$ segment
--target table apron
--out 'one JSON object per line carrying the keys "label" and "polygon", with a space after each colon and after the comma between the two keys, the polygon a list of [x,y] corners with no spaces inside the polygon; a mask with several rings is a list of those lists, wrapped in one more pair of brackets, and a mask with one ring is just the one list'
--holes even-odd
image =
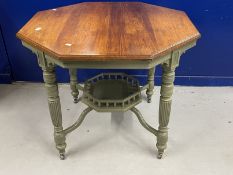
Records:
{"label": "table apron", "polygon": [[[126,60],[128,61],[122,60],[117,60],[97,61],[92,61],[94,60],[86,61],[65,61],[54,58],[44,53],[45,57],[48,61],[49,62],[53,63],[63,68],[72,68],[91,69],[148,69],[152,68],[169,60],[172,58],[172,53],[175,52],[179,51],[181,56],[186,50],[187,50],[195,46],[196,45],[196,41],[191,43],[187,45],[174,51],[172,51],[168,54],[154,59],[144,61],[142,60]],[[41,51],[28,44],[24,42],[22,42],[23,46],[24,46],[29,49],[34,53],[36,54],[43,51]]]}

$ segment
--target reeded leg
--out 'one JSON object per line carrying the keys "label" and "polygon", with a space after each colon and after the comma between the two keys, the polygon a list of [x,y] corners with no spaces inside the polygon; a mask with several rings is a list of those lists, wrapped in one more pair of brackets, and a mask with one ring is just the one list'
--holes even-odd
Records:
{"label": "reeded leg", "polygon": [[56,144],[56,148],[58,149],[60,156],[61,160],[65,158],[65,151],[66,145],[65,140],[65,136],[61,131],[63,130],[62,123],[62,117],[60,101],[57,83],[56,82],[56,77],[55,73],[54,66],[48,66],[50,67],[45,66],[47,67],[42,67],[43,71],[43,76],[45,84],[45,86],[47,90],[48,97],[48,101],[49,109],[53,125],[54,125],[54,139]]}
{"label": "reeded leg", "polygon": [[158,130],[157,143],[156,145],[158,149],[158,158],[161,159],[165,150],[167,146],[168,136],[168,130],[167,126],[168,126],[171,108],[172,97],[173,89],[174,76],[175,76],[174,68],[170,68],[167,64],[163,64],[162,68],[163,70],[162,79],[162,83],[160,92],[161,96],[160,95],[159,114],[159,126]]}
{"label": "reeded leg", "polygon": [[149,86],[146,92],[147,96],[147,102],[150,103],[151,103],[151,98],[153,94],[154,85],[154,81],[155,67],[154,67],[150,69],[149,68],[148,75],[148,84]]}
{"label": "reeded leg", "polygon": [[69,69],[70,81],[70,87],[72,92],[71,93],[73,97],[74,101],[74,103],[77,103],[78,102],[78,98],[79,92],[77,86],[77,82],[78,84],[77,79],[77,70],[75,69]]}

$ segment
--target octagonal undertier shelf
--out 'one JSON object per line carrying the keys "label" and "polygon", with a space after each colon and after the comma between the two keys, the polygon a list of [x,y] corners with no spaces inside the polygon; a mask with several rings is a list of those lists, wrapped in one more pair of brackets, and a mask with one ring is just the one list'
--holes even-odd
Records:
{"label": "octagonal undertier shelf", "polygon": [[84,89],[82,98],[82,102],[91,107],[97,111],[102,112],[125,111],[129,110],[130,109],[136,105],[141,102],[141,93],[139,83],[137,79],[133,78],[133,77],[123,73],[102,73],[92,78],[87,80],[84,84]]}

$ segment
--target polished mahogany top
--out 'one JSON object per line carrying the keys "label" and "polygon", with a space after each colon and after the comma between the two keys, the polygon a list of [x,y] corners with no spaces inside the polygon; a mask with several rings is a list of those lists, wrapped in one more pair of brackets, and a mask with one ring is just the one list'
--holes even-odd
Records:
{"label": "polished mahogany top", "polygon": [[89,60],[149,60],[166,54],[185,45],[195,41],[200,37],[200,34],[184,12],[139,2],[87,2],[38,12],[32,18],[17,34],[18,38],[35,48],[43,51],[47,54],[61,60],[78,60],[82,61]]}

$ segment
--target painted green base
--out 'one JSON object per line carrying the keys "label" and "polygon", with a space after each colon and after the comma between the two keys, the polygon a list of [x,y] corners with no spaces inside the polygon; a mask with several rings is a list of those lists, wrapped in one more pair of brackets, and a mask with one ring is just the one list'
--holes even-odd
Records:
{"label": "painted green base", "polygon": [[[179,64],[180,55],[195,45],[195,43],[185,46],[181,49],[173,51],[171,53],[164,56],[146,61],[93,61],[85,62],[75,61],[71,62],[65,61],[61,61],[51,57],[27,44],[23,42],[23,45],[32,50],[37,55],[39,64],[43,71],[43,76],[48,96],[48,103],[51,119],[54,126],[54,138],[57,150],[59,151],[60,157],[63,161],[65,157],[66,139],[66,135],[79,127],[88,113],[94,109],[100,112],[110,112],[115,111],[117,105],[119,111],[124,111],[131,110],[136,116],[142,126],[157,137],[158,159],[162,158],[164,152],[167,146],[168,136],[168,125],[170,116],[173,88],[173,84],[175,77],[175,69]],[[104,96],[95,94],[95,90],[88,89],[88,81],[85,84],[84,88],[78,84],[77,75],[77,68],[89,68],[122,69],[126,68],[131,69],[149,69],[148,73],[147,82],[145,86],[139,88],[139,84],[137,80],[128,76],[111,73],[106,75],[112,80],[117,81],[122,78],[126,78],[125,82],[130,84],[132,88],[135,84],[139,91],[135,91],[129,96],[119,100],[120,96],[112,96],[113,98],[108,100],[99,98]],[[79,100],[78,98],[79,90],[82,90],[85,98],[81,98],[88,106],[81,114],[77,121],[73,125],[63,130],[62,121],[61,105],[59,96],[58,85],[56,81],[55,68],[56,65],[69,69],[71,93],[76,104]],[[135,105],[141,102],[140,92],[146,89],[147,101],[151,103],[151,96],[153,96],[155,67],[160,64],[162,65],[162,81],[160,93],[159,114],[159,126],[157,130],[150,126],[143,118],[140,112],[135,107]],[[91,81],[90,85],[97,83],[101,78],[101,76],[96,76],[89,80]],[[112,89],[101,89],[105,91],[118,91],[119,87],[117,88],[108,86]],[[124,88],[123,92],[128,89]],[[123,88],[123,84],[119,85]],[[128,105],[125,102],[128,100]],[[94,86],[91,88],[98,88]],[[98,93],[101,92],[99,88]],[[113,106],[109,105],[113,103]]]}

